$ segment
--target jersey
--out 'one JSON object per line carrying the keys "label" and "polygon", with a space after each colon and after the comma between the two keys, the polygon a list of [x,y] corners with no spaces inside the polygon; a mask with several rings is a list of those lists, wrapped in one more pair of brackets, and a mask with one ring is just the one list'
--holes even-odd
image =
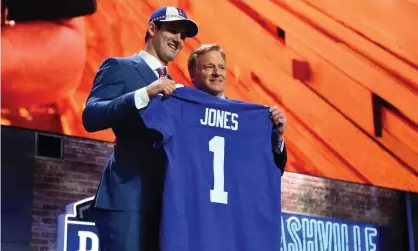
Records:
{"label": "jersey", "polygon": [[218,98],[201,91],[188,87],[176,88],[174,93],[167,98],[160,96],[153,98],[147,108],[142,111],[141,116],[146,126],[159,132],[161,142],[167,157],[167,166],[163,199],[163,210],[160,239],[161,251],[279,251],[281,236],[281,170],[275,165],[272,149],[272,136],[273,125],[269,116],[269,107]]}

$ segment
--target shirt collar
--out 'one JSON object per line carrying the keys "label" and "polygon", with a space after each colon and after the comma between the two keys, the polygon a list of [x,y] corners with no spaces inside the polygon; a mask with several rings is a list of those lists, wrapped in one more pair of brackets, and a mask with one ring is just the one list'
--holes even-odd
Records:
{"label": "shirt collar", "polygon": [[147,63],[150,68],[154,71],[159,68],[161,67],[165,67],[167,71],[167,66],[164,66],[159,60],[149,53],[143,50],[142,49],[139,53],[139,56]]}

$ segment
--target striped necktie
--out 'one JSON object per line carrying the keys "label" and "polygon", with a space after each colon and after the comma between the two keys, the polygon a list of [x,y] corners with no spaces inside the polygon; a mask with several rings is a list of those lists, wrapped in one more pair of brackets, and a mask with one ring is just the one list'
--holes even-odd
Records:
{"label": "striped necktie", "polygon": [[159,78],[163,78],[166,77],[167,73],[166,68],[164,67],[159,67],[161,68],[157,68],[156,71],[158,72]]}

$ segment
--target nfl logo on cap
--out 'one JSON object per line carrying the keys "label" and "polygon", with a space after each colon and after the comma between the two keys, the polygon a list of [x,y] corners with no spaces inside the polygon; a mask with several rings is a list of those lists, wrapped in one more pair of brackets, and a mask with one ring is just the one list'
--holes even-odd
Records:
{"label": "nfl logo on cap", "polygon": [[196,23],[190,19],[188,19],[186,13],[181,9],[176,7],[172,7],[168,6],[169,7],[164,7],[156,10],[152,14],[149,20],[149,23],[154,22],[172,22],[176,21],[179,22],[183,22],[185,26],[187,31],[186,33],[187,37],[193,37],[197,35],[198,31],[198,27]]}
{"label": "nfl logo on cap", "polygon": [[187,18],[186,14],[185,13],[182,9],[176,8],[178,12],[178,14],[186,18]]}

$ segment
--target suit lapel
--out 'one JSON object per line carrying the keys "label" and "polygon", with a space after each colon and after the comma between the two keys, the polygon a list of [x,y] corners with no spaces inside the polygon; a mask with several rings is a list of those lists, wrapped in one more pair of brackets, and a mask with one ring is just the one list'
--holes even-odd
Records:
{"label": "suit lapel", "polygon": [[132,56],[131,59],[135,64],[135,66],[134,67],[143,78],[146,81],[147,85],[157,80],[157,76],[155,74],[152,70],[146,63],[139,55],[136,54]]}

